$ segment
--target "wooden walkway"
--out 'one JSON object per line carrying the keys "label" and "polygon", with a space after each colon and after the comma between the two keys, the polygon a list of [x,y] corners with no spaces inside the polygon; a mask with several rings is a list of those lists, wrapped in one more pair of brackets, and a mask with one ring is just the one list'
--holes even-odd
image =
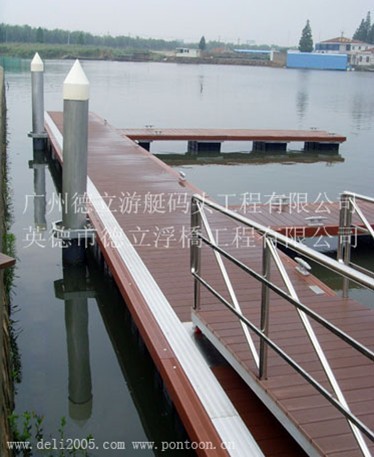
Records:
{"label": "wooden walkway", "polygon": [[[275,403],[274,413],[285,425],[288,419],[297,426],[297,430],[289,431],[296,435],[300,431],[306,439],[303,445],[309,455],[354,456],[361,455],[354,438],[347,423],[335,409],[324,399],[299,375],[273,351],[269,350],[268,380],[258,380],[258,369],[255,364],[239,320],[218,301],[210,292],[203,288],[200,309],[193,312],[193,321],[225,357],[248,384],[271,409]],[[304,277],[295,268],[295,264],[291,259],[281,256],[289,276],[301,301],[322,316],[368,347],[374,348],[373,326],[374,322],[374,312],[349,299],[338,298],[329,288],[312,276]],[[352,411],[372,429],[374,428],[374,364],[361,356],[332,334],[318,325],[312,324]],[[269,337],[285,351],[327,389],[332,390],[312,347],[296,310],[287,301],[272,293],[270,297],[270,316]],[[257,281],[230,264],[225,263],[244,316],[260,329],[261,303],[261,289]],[[251,236],[251,248],[246,250],[230,249],[228,240],[221,236],[221,246],[251,268],[262,273],[262,238]],[[201,276],[230,302],[229,295],[218,278],[222,278],[218,266],[213,267],[213,253],[203,247]],[[273,264],[270,276],[275,283],[284,290],[284,284],[277,269]],[[213,232],[223,223],[210,218]],[[259,338],[253,337],[255,345],[259,351]],[[373,453],[374,446],[371,442],[369,447]]]}
{"label": "wooden walkway", "polygon": [[346,141],[346,137],[341,135],[319,130],[292,130],[238,129],[185,129],[177,128],[173,129],[155,128],[145,128],[143,129],[124,129],[120,130],[123,135],[135,141],[157,141],[155,140],[170,141],[186,140],[189,141],[242,141],[301,142],[342,143]]}
{"label": "wooden walkway", "polygon": [[[98,233],[98,243],[160,373],[192,441],[216,443],[216,451],[200,451],[200,455],[260,455],[241,449],[236,453],[219,450],[224,430],[234,430],[223,426],[230,418],[240,424],[236,416],[238,412],[266,456],[302,456],[303,452],[284,429],[258,400],[233,370],[224,363],[213,364],[211,369],[235,408],[228,414],[222,410],[211,413],[217,406],[198,396],[193,372],[188,372],[184,360],[188,343],[185,339],[178,350],[168,338],[169,327],[165,332],[156,317],[159,306],[152,294],[154,284],[159,287],[174,312],[162,311],[174,326],[191,320],[191,308],[193,301],[193,283],[189,267],[190,215],[190,199],[193,193],[200,191],[180,178],[179,174],[94,115],[90,115],[89,134],[89,167],[90,189],[94,188],[90,217]],[[358,455],[355,441],[347,431],[347,423],[338,419],[324,403],[320,411],[320,398],[303,386],[298,377],[289,373],[288,369],[273,356],[268,380],[262,386],[296,426],[307,445],[309,455]],[[352,301],[338,299],[333,292],[312,276],[304,277],[296,273],[294,262],[280,253],[297,285],[298,294],[307,296],[307,302],[369,346],[373,346],[373,312]],[[343,350],[334,339],[326,350],[332,357],[357,411],[373,426],[374,414],[374,369]],[[249,375],[253,368],[238,325],[205,290],[203,294],[203,308],[193,316],[209,334],[217,337]],[[270,302],[274,308],[274,333],[283,339],[283,344],[309,365],[320,379],[321,373],[312,351],[308,349],[297,319],[292,310],[276,298]],[[260,264],[260,248],[243,249],[243,245],[232,242],[232,236],[238,236],[237,225],[223,226],[222,216],[214,216],[211,221],[217,232],[222,233],[222,243],[231,245],[236,255],[250,256],[249,262]],[[257,286],[236,271],[230,272],[246,313],[258,320]],[[145,290],[136,279],[139,272],[130,270],[120,255],[121,250],[128,247],[122,236],[122,230],[151,275],[145,277]],[[46,125],[52,147],[58,159],[62,162],[61,146],[53,124],[62,132],[62,113],[51,113]],[[203,273],[221,288],[216,263],[207,253]],[[104,225],[100,210],[95,201],[96,195],[106,202],[105,212],[110,213],[111,227]],[[317,286],[323,293],[317,296],[310,285]],[[330,344],[329,337],[321,332],[323,340]],[[215,389],[213,382],[206,391]],[[202,366],[194,371],[204,371]],[[115,233],[119,226],[121,233]]]}

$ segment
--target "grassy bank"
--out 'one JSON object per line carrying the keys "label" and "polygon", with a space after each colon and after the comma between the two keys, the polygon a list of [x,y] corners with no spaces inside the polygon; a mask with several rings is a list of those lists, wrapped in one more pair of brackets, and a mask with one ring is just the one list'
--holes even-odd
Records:
{"label": "grassy bank", "polygon": [[[8,419],[14,407],[13,371],[12,352],[12,333],[10,321],[10,301],[9,296],[14,270],[8,269],[5,271],[0,269],[0,455],[6,457],[10,454],[5,443],[9,440],[10,434]],[[4,85],[4,72],[0,66],[0,185],[1,189],[0,196],[0,251],[9,255],[14,255],[14,238],[8,233],[9,225],[9,211],[7,176],[6,147],[6,107]]]}

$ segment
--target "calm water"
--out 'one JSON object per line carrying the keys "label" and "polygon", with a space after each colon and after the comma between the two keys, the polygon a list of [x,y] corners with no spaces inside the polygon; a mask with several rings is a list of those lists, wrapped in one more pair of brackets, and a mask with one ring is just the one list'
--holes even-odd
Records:
{"label": "calm water", "polygon": [[[71,272],[62,268],[61,249],[52,246],[50,231],[52,221],[60,219],[53,181],[47,168],[42,166],[30,168],[33,155],[31,141],[26,137],[31,125],[30,77],[27,63],[6,70],[9,135],[9,150],[14,219],[12,230],[17,236],[18,263],[13,302],[18,310],[16,317],[20,332],[18,340],[22,359],[22,382],[17,389],[17,411],[33,410],[45,416],[45,436],[59,437],[57,430],[62,416],[68,419],[65,435],[73,438],[93,435],[98,444],[104,441],[171,440],[179,437],[173,415],[167,407],[151,363],[138,341],[138,337],[113,285],[91,266],[89,271]],[[105,118],[116,127],[143,127],[149,123],[157,127],[186,127],[300,129],[318,128],[346,135],[349,140],[341,146],[340,153],[344,161],[332,164],[324,162],[310,164],[298,163],[255,165],[212,165],[183,167],[189,179],[220,202],[228,194],[232,203],[246,192],[259,193],[264,201],[272,193],[305,193],[311,201],[325,199],[336,200],[341,191],[348,190],[373,195],[374,93],[374,74],[305,71],[243,67],[101,62],[82,62],[91,84],[90,109]],[[45,106],[47,110],[62,110],[62,83],[73,62],[47,61],[45,79]],[[79,314],[75,319],[70,316],[71,303],[58,298],[58,280],[63,279],[69,288],[71,277],[80,277],[82,283],[71,287],[88,288],[88,299],[78,299]],[[47,199],[46,229],[35,236],[34,193],[34,177],[37,173],[39,185],[44,173]],[[185,152],[185,144],[154,144],[155,152]],[[80,354],[77,360],[71,354],[72,344],[80,346]],[[225,147],[246,150],[248,144]],[[106,451],[104,455],[120,455],[120,451]],[[81,403],[80,407],[72,406],[71,399]],[[366,257],[365,261],[372,267],[371,258]],[[143,451],[144,455],[152,455],[151,451]]]}
{"label": "calm water", "polygon": [[[90,108],[117,127],[143,127],[149,124],[159,128],[168,127],[303,129],[317,128],[343,134],[349,139],[339,149],[344,162],[330,165],[325,163],[309,164],[281,164],[258,166],[243,165],[224,167],[218,165],[189,167],[186,171],[187,177],[216,198],[218,194],[239,194],[245,192],[257,192],[264,196],[273,193],[308,193],[311,200],[324,193],[333,201],[345,189],[373,195],[373,178],[374,164],[372,147],[374,135],[374,73],[354,73],[306,71],[247,67],[207,66],[160,64],[141,64],[84,62],[83,65],[91,83]],[[46,88],[46,108],[61,108],[60,86],[71,64],[64,62],[47,63]],[[153,145],[154,151],[170,151],[172,146],[168,144]],[[235,149],[246,150],[247,144],[229,145]],[[176,144],[174,150],[186,150],[186,144]]]}

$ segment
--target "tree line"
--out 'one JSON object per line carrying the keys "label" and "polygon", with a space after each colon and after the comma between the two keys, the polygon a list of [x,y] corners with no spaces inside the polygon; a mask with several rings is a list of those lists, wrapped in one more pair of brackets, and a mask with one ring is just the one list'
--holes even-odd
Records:
{"label": "tree line", "polygon": [[179,40],[169,41],[158,39],[127,36],[114,36],[109,35],[100,36],[81,31],[70,31],[59,29],[50,30],[41,27],[35,28],[28,25],[11,25],[0,23],[0,43],[37,43],[67,45],[84,45],[101,46],[117,48],[126,48],[146,50],[173,50],[182,44]]}
{"label": "tree line", "polygon": [[31,44],[35,43],[49,45],[57,45],[64,46],[66,45],[91,46],[122,49],[129,49],[133,51],[173,51],[178,47],[185,47],[198,48],[203,51],[211,51],[215,49],[220,49],[231,50],[236,48],[243,49],[247,48],[252,49],[276,49],[280,50],[283,48],[273,44],[271,46],[263,44],[259,45],[243,43],[225,43],[218,40],[206,40],[203,35],[198,43],[185,43],[181,40],[171,40],[169,41],[161,39],[135,37],[128,35],[114,36],[108,35],[100,36],[81,31],[70,31],[59,29],[50,30],[45,28],[39,27],[35,28],[28,25],[9,25],[1,22],[0,27],[0,44],[9,43],[24,43]]}

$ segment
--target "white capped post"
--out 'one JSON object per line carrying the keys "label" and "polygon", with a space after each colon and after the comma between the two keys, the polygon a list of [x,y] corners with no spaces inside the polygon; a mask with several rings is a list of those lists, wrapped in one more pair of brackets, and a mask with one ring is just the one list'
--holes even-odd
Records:
{"label": "white capped post", "polygon": [[32,81],[32,131],[30,136],[36,139],[42,138],[46,138],[44,127],[44,64],[38,53],[36,53],[30,65]]}
{"label": "white capped post", "polygon": [[77,59],[65,80],[63,87],[64,108],[63,139],[64,137],[63,150],[63,193],[64,209],[62,222],[65,229],[78,230],[84,229],[86,222],[86,210],[87,168],[88,124],[89,82],[78,60]]}

